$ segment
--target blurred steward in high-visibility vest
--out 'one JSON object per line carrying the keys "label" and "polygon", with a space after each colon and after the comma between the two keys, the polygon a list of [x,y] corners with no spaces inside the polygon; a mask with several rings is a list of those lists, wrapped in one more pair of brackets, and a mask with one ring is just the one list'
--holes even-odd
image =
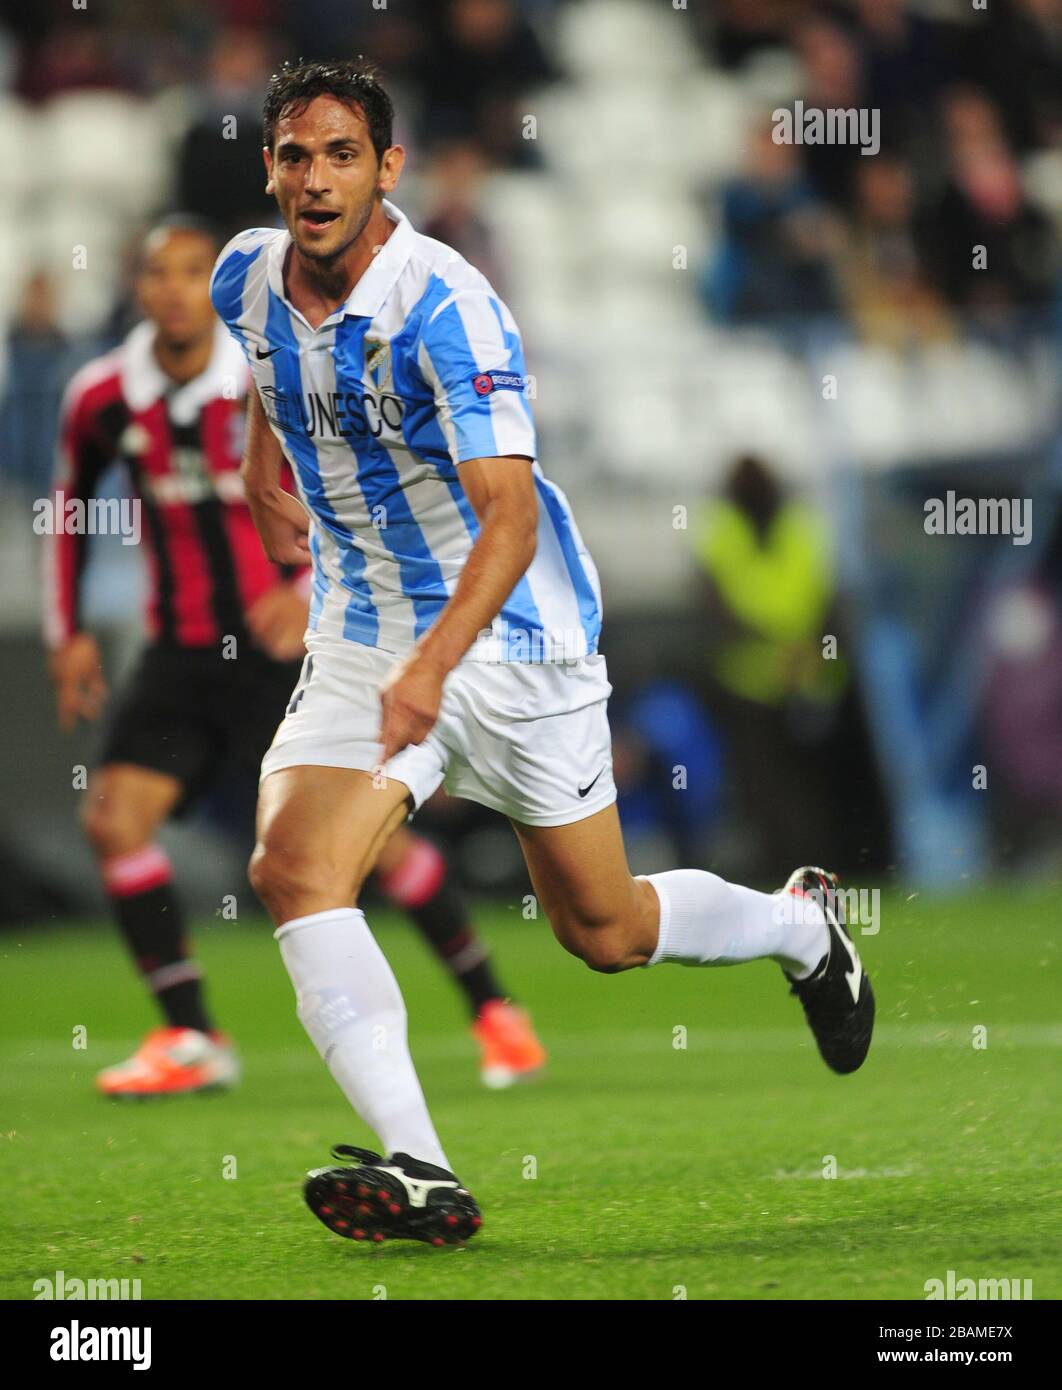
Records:
{"label": "blurred steward in high-visibility vest", "polygon": [[824,520],[809,503],[785,497],[777,478],[760,459],[748,455],[737,460],[719,497],[706,502],[695,524],[693,538],[706,582],[710,615],[706,633],[709,697],[727,737],[734,775],[752,825],[763,826],[762,869],[776,875],[788,864],[836,862],[840,852],[838,802],[832,783],[845,774],[832,756],[842,700],[849,683],[849,668],[838,638],[832,612],[835,591],[831,538]]}

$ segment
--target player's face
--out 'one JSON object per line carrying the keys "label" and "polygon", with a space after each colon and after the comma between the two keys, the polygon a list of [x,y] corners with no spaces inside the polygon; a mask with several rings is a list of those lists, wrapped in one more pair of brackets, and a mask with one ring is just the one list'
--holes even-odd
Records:
{"label": "player's face", "polygon": [[266,190],[274,193],[289,231],[299,251],[308,258],[329,261],[341,255],[362,233],[373,211],[377,190],[387,193],[395,187],[404,155],[400,146],[393,146],[378,162],[365,119],[358,108],[352,108],[329,95],[318,96],[297,114],[281,116],[276,125],[273,151],[264,150],[269,182]]}
{"label": "player's face", "polygon": [[209,284],[215,257],[215,249],[210,239],[197,232],[164,229],[150,237],[146,245],[136,286],[140,304],[147,318],[155,324],[164,342],[176,345],[197,341],[213,331],[214,315],[209,295]]}

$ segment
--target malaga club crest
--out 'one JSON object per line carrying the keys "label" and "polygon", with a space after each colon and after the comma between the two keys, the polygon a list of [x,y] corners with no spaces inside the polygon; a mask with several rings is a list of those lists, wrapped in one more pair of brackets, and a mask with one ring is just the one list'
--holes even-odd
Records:
{"label": "malaga club crest", "polygon": [[392,369],[392,363],[390,343],[367,341],[365,345],[365,369],[377,391],[383,391],[389,385]]}

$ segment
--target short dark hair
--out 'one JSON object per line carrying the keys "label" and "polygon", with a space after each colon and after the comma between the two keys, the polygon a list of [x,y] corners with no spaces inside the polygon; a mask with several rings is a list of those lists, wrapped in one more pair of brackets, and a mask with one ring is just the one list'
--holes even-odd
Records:
{"label": "short dark hair", "polygon": [[300,113],[317,96],[330,95],[349,106],[360,106],[368,127],[378,163],[386,149],[392,146],[393,106],[390,98],[380,83],[380,74],[375,65],[360,55],[353,60],[334,63],[285,62],[270,78],[263,108],[263,137],[266,148],[273,149],[276,125],[282,114],[293,105]]}
{"label": "short dark hair", "polygon": [[173,212],[158,218],[149,226],[140,239],[137,251],[137,264],[142,266],[146,257],[150,243],[166,234],[190,234],[200,236],[212,246],[215,256],[222,249],[223,240],[217,227],[206,219],[193,214]]}

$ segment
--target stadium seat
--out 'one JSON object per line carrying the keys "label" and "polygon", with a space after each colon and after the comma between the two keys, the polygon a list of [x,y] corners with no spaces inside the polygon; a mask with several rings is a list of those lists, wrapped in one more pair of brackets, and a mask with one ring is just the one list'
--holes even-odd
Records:
{"label": "stadium seat", "polygon": [[636,0],[584,0],[583,4],[567,7],[561,11],[557,28],[562,63],[578,80],[613,79],[619,74],[627,74],[643,82],[651,78],[669,78],[688,71],[698,63],[700,56],[692,32],[688,13],[667,6],[665,12],[670,25],[659,23],[661,7]]}
{"label": "stadium seat", "polygon": [[164,134],[159,127],[154,105],[116,92],[75,92],[55,98],[47,105],[42,126],[52,179],[75,198],[80,192],[98,201],[108,202],[130,215],[142,214],[155,206],[167,181]]}
{"label": "stadium seat", "polygon": [[0,97],[0,127],[8,154],[5,171],[4,214],[15,215],[22,213],[51,177],[47,163],[43,156],[40,122],[31,109],[19,100],[3,93]]}
{"label": "stadium seat", "polygon": [[690,76],[684,89],[684,100],[688,107],[689,128],[698,132],[698,138],[689,144],[688,178],[705,182],[731,177],[742,169],[749,132],[755,120],[764,114],[766,108],[750,98],[749,90],[737,79],[719,71],[703,70]]}
{"label": "stadium seat", "polygon": [[[58,307],[62,329],[71,334],[96,331],[110,312],[120,280],[123,254],[130,228],[116,221],[113,208],[78,199],[52,207],[44,235],[39,241],[39,259],[46,265],[56,284]],[[85,265],[82,270],[74,266],[74,247],[85,247]]]}
{"label": "stadium seat", "polygon": [[608,202],[597,204],[587,222],[587,244],[592,245],[594,259],[613,269],[618,278],[636,274],[647,287],[658,281],[668,282],[687,273],[673,264],[677,253],[683,255],[687,264],[702,257],[701,239],[702,215],[693,202],[676,198],[651,197],[632,180]]}

